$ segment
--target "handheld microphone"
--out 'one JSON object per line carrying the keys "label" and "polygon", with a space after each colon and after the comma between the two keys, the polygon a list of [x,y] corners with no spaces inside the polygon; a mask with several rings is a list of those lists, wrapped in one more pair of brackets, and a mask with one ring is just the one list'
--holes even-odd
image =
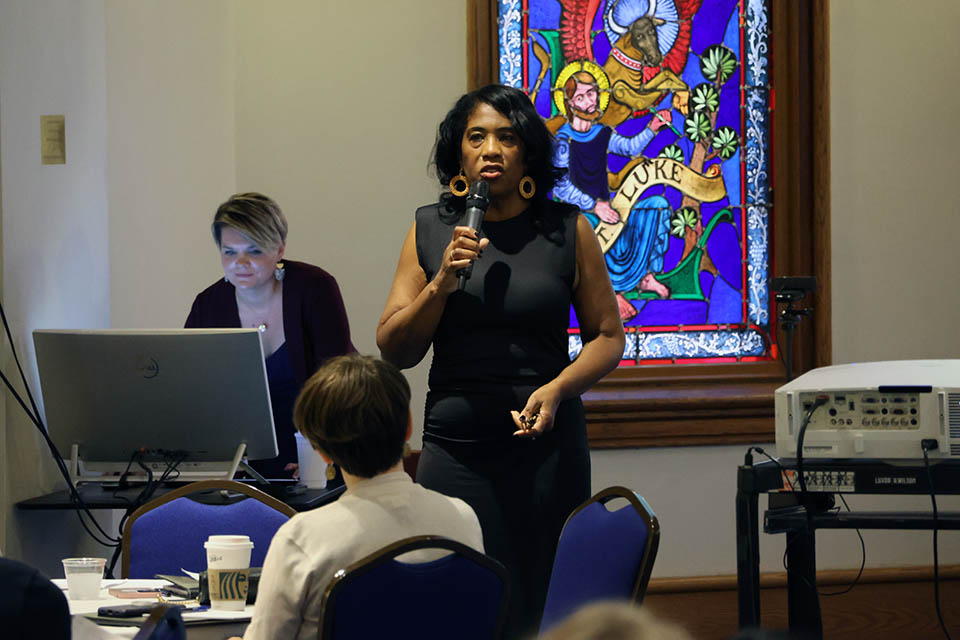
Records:
{"label": "handheld microphone", "polygon": [[[465,224],[478,232],[489,203],[489,185],[486,181],[481,179],[471,184],[466,200]],[[467,280],[472,276],[472,263],[467,267],[456,272],[459,277],[458,290],[463,290]]]}

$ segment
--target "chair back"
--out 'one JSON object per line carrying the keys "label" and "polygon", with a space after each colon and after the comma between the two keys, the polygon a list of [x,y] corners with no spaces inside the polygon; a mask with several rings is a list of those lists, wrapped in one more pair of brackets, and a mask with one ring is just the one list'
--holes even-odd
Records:
{"label": "chair back", "polygon": [[[254,543],[251,558],[251,566],[262,566],[268,548],[274,534],[296,511],[278,500],[244,483],[228,480],[205,480],[186,485],[148,502],[131,514],[124,527],[122,554],[122,576],[126,578],[152,578],[157,574],[180,575],[182,569],[199,572],[206,569],[206,556],[203,544],[210,535],[248,535]],[[220,504],[204,504],[186,497],[192,494],[211,492],[222,492],[224,502]],[[227,502],[229,493],[243,493],[246,497],[234,502]]]}
{"label": "chair back", "polygon": [[[571,514],[562,529],[556,553],[540,628],[542,633],[581,607],[593,601],[615,599],[642,602],[651,574],[659,543],[659,524],[655,514],[640,495],[623,487],[615,486],[604,490],[592,497]],[[625,498],[628,504],[612,512],[605,504],[617,498]]]}
{"label": "chair back", "polygon": [[[499,562],[461,543],[440,536],[415,536],[390,545],[336,573],[322,599],[320,619],[320,639],[339,640],[362,638],[384,638],[402,636],[402,622],[411,612],[422,611],[425,615],[417,615],[414,636],[421,640],[456,638],[460,640],[492,640],[501,636],[510,590],[508,574]],[[415,563],[396,560],[398,556],[424,549],[448,550],[454,552],[431,561]]]}
{"label": "chair back", "polygon": [[155,607],[149,614],[132,640],[187,640],[186,628],[179,608],[164,603]]}

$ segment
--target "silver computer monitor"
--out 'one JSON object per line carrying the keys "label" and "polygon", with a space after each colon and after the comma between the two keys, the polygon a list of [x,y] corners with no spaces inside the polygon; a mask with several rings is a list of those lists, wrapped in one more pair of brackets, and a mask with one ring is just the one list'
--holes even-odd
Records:
{"label": "silver computer monitor", "polygon": [[[33,333],[46,422],[51,437],[64,457],[71,457],[76,479],[90,479],[81,473],[124,471],[137,450],[149,468],[162,473],[171,458],[184,457],[177,474],[182,480],[233,474],[241,453],[252,459],[276,457],[277,446],[261,340],[256,329],[162,329],[158,330],[37,330]],[[141,472],[136,463],[131,470]]]}

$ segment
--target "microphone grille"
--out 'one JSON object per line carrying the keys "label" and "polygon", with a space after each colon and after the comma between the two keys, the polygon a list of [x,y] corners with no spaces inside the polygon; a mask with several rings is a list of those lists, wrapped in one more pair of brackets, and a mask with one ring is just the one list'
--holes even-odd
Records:
{"label": "microphone grille", "polygon": [[489,195],[490,188],[488,183],[485,180],[481,179],[471,183],[469,190],[468,197],[474,196],[486,199]]}

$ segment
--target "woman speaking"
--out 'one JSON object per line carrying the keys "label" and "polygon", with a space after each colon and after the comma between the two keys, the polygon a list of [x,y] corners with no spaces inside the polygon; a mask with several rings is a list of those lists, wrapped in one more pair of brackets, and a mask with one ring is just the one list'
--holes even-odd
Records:
{"label": "woman speaking", "polygon": [[[510,568],[515,587],[508,634],[531,632],[541,613],[558,536],[567,515],[590,495],[589,457],[583,408],[579,395],[616,366],[624,350],[623,329],[599,244],[588,221],[573,208],[546,198],[560,173],[552,164],[552,138],[524,92],[492,84],[461,97],[440,124],[433,157],[441,186],[449,186],[440,203],[420,207],[403,246],[395,278],[376,335],[383,357],[403,368],[416,365],[433,345],[418,481],[428,488],[462,499],[473,507],[483,528],[485,550]],[[466,196],[472,183],[483,179],[489,186],[489,205],[479,231],[465,225]],[[583,349],[575,361],[569,360],[567,330],[571,303],[579,319]],[[458,291],[458,272],[472,266],[472,275]]]}
{"label": "woman speaking", "polygon": [[261,333],[279,453],[276,458],[251,462],[254,469],[268,478],[278,478],[296,471],[297,454],[292,417],[293,404],[303,384],[328,357],[354,352],[347,317],[336,279],[317,266],[283,259],[287,232],[287,220],[276,202],[260,193],[243,193],[232,196],[217,209],[212,225],[212,234],[219,251],[224,277],[197,295],[185,324],[185,328],[257,328]]}

